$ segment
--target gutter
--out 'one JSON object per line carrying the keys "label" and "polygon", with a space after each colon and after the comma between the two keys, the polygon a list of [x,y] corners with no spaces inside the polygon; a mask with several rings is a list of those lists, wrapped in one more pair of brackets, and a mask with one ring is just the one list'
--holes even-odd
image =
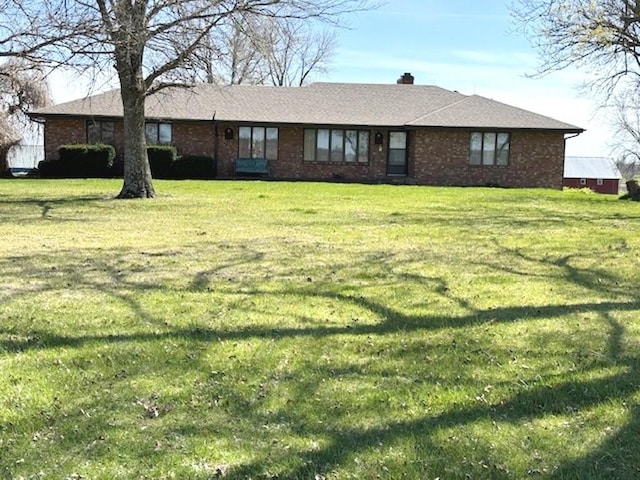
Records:
{"label": "gutter", "polygon": [[566,140],[577,137],[578,136],[582,133],[583,133],[587,130],[582,129],[581,131],[577,132],[573,135],[564,138],[565,142],[566,142]]}

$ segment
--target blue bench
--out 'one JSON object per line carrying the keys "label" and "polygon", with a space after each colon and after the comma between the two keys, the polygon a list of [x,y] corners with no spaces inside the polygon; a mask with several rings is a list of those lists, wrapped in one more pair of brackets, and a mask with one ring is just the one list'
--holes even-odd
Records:
{"label": "blue bench", "polygon": [[269,160],[265,158],[237,158],[235,161],[235,174],[252,175],[260,175],[269,176]]}

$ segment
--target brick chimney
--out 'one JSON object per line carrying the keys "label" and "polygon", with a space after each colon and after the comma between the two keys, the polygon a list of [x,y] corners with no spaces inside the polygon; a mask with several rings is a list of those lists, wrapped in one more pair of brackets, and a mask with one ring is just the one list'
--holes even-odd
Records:
{"label": "brick chimney", "polygon": [[397,81],[397,84],[402,84],[413,85],[414,83],[414,76],[407,72],[408,73],[404,73]]}

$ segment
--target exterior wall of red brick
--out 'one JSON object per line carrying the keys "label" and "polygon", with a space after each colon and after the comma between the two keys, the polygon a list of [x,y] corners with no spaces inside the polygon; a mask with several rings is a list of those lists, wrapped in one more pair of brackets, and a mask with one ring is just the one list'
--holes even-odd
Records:
{"label": "exterior wall of red brick", "polygon": [[[304,127],[279,127],[278,132],[278,159],[270,161],[270,177],[280,179],[315,180],[334,181],[338,180],[368,182],[378,181],[386,176],[386,165],[385,146],[374,145],[373,131],[370,135],[369,149],[370,158],[368,163],[305,162],[303,154],[303,143]],[[218,146],[217,151],[217,169],[219,178],[232,178],[234,174],[234,161],[238,156],[238,124],[226,123],[219,123],[217,129]],[[224,131],[230,128],[234,131],[233,139],[229,140],[224,138]]]}
{"label": "exterior wall of red brick", "polygon": [[176,147],[179,155],[198,155],[214,157],[215,149],[215,140],[213,122],[200,122],[178,123],[172,123],[172,135],[173,143]]}
{"label": "exterior wall of red brick", "polygon": [[371,137],[369,143],[370,158],[368,163],[348,163],[314,162],[304,161],[303,148],[304,127],[299,127],[293,128],[281,128],[279,132],[279,160],[273,163],[273,175],[281,178],[334,181],[338,180],[355,181],[375,181],[376,156],[371,153],[372,142]]}
{"label": "exterior wall of red brick", "polygon": [[[217,167],[217,178],[232,178],[234,175],[234,161],[238,156],[238,129],[236,124],[217,124],[215,128],[215,141],[216,141],[214,158],[216,159]],[[225,130],[230,127],[232,134],[232,138],[225,138]]]}
{"label": "exterior wall of red brick", "polygon": [[481,186],[485,185],[511,187],[533,187],[562,188],[562,182],[564,151],[564,136],[562,132],[539,132],[517,131],[511,132],[509,162],[508,166],[470,165],[469,159],[470,149],[470,131],[464,130],[439,130],[415,131],[412,160],[416,183],[431,185],[450,185]]}
{"label": "exterior wall of red brick", "polygon": [[[469,165],[470,129],[436,129],[408,131],[408,173],[406,177],[387,175],[387,154],[390,129],[369,129],[369,163],[304,162],[303,157],[304,126],[288,126],[278,128],[278,158],[270,162],[270,178],[286,179],[338,181],[412,183],[428,185],[446,185],[562,188],[564,149],[564,136],[563,132],[529,131],[511,131],[509,164],[505,166],[487,166]],[[172,130],[173,141],[180,155],[190,154],[211,156],[217,159],[217,178],[232,178],[234,174],[234,162],[238,155],[238,123],[174,122]],[[51,118],[46,121],[45,136],[46,158],[57,158],[57,148],[62,144],[86,142],[86,120],[77,118]],[[116,122],[115,133],[117,156],[121,159],[123,148],[122,122]],[[226,129],[231,129],[234,138],[225,138]],[[381,133],[382,144],[376,144],[376,133]]]}
{"label": "exterior wall of red brick", "polygon": [[[58,149],[61,145],[70,144],[81,144],[87,142],[87,118],[70,118],[56,117],[54,118],[47,118],[45,125],[44,134],[45,158],[48,160],[58,158]],[[124,132],[122,121],[116,121],[114,125],[114,132],[116,155],[116,159],[121,159],[124,149]]]}
{"label": "exterior wall of red brick", "polygon": [[[214,156],[214,138],[212,122],[201,123],[195,122],[174,123],[172,127],[172,137],[179,154],[186,154]],[[44,138],[46,159],[54,159],[58,156],[57,151],[60,146],[66,144],[87,143],[87,120],[83,118],[56,118],[47,118]],[[115,121],[114,130],[116,158],[122,158],[124,147],[124,134],[122,121]]]}
{"label": "exterior wall of red brick", "polygon": [[79,118],[57,118],[53,119],[47,119],[44,131],[45,160],[53,160],[58,158],[58,148],[62,145],[80,143],[86,143],[86,123],[85,119]]}
{"label": "exterior wall of red brick", "polygon": [[563,186],[571,188],[588,188],[598,193],[607,194],[619,194],[619,179],[601,179],[601,184],[598,186],[598,179],[592,178],[565,178],[563,181]]}

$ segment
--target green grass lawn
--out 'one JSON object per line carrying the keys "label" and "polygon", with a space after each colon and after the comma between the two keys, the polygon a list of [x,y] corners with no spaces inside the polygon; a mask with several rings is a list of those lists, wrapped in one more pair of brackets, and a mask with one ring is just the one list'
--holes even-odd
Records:
{"label": "green grass lawn", "polygon": [[297,479],[385,479],[638,478],[640,425],[640,204],[584,192],[260,182],[155,182],[160,197],[146,201],[114,201],[120,181],[0,180],[0,478]]}

